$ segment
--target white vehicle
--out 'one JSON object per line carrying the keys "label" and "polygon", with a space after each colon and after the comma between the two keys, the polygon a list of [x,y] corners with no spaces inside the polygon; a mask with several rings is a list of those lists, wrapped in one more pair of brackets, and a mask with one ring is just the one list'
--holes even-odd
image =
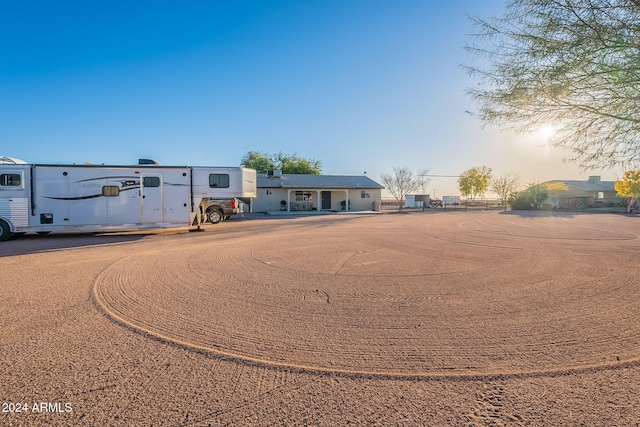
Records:
{"label": "white vehicle", "polygon": [[74,230],[91,231],[198,226],[206,220],[205,209],[209,200],[233,197],[249,199],[256,197],[256,172],[252,169],[241,167],[213,167],[161,166],[154,162],[141,160],[138,166],[109,166],[88,164],[68,165],[28,164],[17,159],[0,156],[0,241],[9,239],[11,235],[30,232],[43,233]]}

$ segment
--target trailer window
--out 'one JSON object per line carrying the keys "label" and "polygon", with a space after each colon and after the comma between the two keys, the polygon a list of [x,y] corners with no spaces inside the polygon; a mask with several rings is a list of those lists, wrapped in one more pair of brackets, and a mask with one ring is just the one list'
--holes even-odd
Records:
{"label": "trailer window", "polygon": [[160,177],[153,176],[143,177],[143,187],[160,187]]}
{"label": "trailer window", "polygon": [[0,185],[3,186],[11,186],[18,187],[22,185],[21,180],[21,175],[19,174],[0,174]]}
{"label": "trailer window", "polygon": [[209,177],[209,184],[211,188],[229,188],[229,175],[227,174],[210,174]]}
{"label": "trailer window", "polygon": [[106,197],[115,197],[119,196],[120,188],[117,186],[103,186],[102,189],[102,195]]}

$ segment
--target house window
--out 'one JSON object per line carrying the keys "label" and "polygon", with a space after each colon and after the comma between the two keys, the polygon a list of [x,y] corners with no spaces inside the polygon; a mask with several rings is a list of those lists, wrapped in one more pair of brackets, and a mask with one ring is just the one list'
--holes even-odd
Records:
{"label": "house window", "polygon": [[209,186],[212,188],[229,188],[229,175],[227,174],[210,174],[209,177]]}
{"label": "house window", "polygon": [[362,190],[361,191],[361,198],[370,198],[370,193],[368,191]]}
{"label": "house window", "polygon": [[150,176],[143,178],[143,187],[160,187],[160,177]]}
{"label": "house window", "polygon": [[102,195],[106,197],[115,197],[119,196],[119,194],[120,190],[118,186],[103,186],[102,189]]}
{"label": "house window", "polygon": [[0,186],[8,186],[17,187],[21,186],[21,175],[19,174],[0,174]]}
{"label": "house window", "polygon": [[295,196],[295,200],[298,201],[307,201],[311,200],[312,194],[311,196],[311,192],[300,191],[296,191]]}

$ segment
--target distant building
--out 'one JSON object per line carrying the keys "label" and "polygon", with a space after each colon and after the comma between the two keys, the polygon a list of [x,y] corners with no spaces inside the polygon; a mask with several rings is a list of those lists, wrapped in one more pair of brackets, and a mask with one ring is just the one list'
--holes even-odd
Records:
{"label": "distant building", "polygon": [[257,174],[257,196],[253,201],[253,212],[282,211],[338,211],[355,210],[362,211],[379,210],[382,197],[381,192],[384,187],[366,176],[318,175],[296,174],[282,174],[278,171],[271,171],[267,174]]}
{"label": "distant building", "polygon": [[542,184],[564,184],[566,190],[559,190],[549,191],[545,205],[552,208],[572,208],[605,207],[620,206],[624,204],[624,199],[618,196],[614,186],[614,181],[602,181],[600,176],[591,176],[587,181],[573,180],[556,180],[548,181]]}
{"label": "distant building", "polygon": [[418,208],[429,207],[431,202],[430,195],[414,194],[407,194],[405,197],[405,203],[404,208]]}

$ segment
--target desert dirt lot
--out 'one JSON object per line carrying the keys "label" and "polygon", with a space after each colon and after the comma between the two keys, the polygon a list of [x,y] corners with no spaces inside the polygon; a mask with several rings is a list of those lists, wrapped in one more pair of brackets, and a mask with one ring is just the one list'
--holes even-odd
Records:
{"label": "desert dirt lot", "polygon": [[205,233],[189,233],[184,229],[132,234],[26,236],[0,244],[0,401],[0,425],[210,426],[214,425],[639,425],[640,415],[640,217],[617,215],[446,212],[234,220],[207,228]]}

